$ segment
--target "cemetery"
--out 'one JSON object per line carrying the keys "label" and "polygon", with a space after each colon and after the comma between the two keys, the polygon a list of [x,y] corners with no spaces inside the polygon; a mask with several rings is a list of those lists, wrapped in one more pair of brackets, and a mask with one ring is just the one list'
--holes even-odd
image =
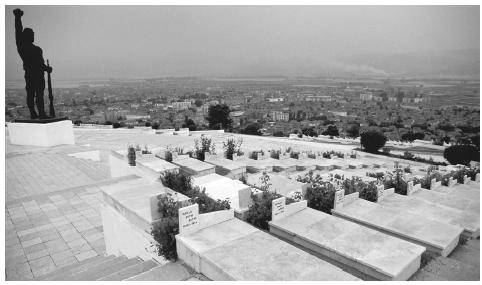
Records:
{"label": "cemetery", "polygon": [[[322,156],[308,157],[307,153],[301,152],[296,156],[285,153],[256,149],[243,155],[234,155],[232,160],[225,158],[226,154],[205,154],[204,162],[186,155],[172,154],[172,163],[165,160],[166,155],[142,156],[136,164],[141,172],[152,172],[159,176],[170,171],[192,177],[192,186],[198,188],[215,201],[227,201],[230,210],[199,213],[198,204],[189,202],[190,198],[179,193],[176,199],[186,202],[179,204],[179,232],[176,236],[177,257],[198,272],[213,280],[305,280],[353,280],[360,278],[367,280],[408,280],[420,269],[422,256],[448,256],[457,246],[461,237],[478,238],[480,219],[476,212],[479,202],[472,199],[479,193],[475,183],[459,185],[453,178],[450,189],[461,188],[462,192],[452,192],[435,179],[430,191],[411,181],[406,186],[406,195],[395,193],[395,188],[385,189],[383,185],[378,185],[374,201],[361,200],[359,192],[350,193],[345,196],[343,191],[337,191],[331,207],[331,214],[308,207],[307,191],[310,187],[310,182],[299,182],[309,175],[319,175],[320,179],[339,185],[346,179],[360,179],[366,183],[378,183],[378,179],[366,174],[377,173],[382,177],[395,172],[386,161],[361,158]],[[120,208],[126,223],[138,223],[144,235],[149,234],[146,225],[154,225],[164,218],[154,214],[158,205],[150,196],[151,201],[143,203],[131,201],[124,206],[111,203],[104,216],[111,215]],[[251,194],[258,196],[264,191],[276,193],[273,200],[268,220],[270,232],[280,239],[274,238],[246,222],[253,204]],[[264,260],[283,260],[289,256],[297,256],[296,268],[299,272],[295,279],[294,268],[281,268],[281,262],[260,263]],[[104,194],[105,199],[121,202],[122,191],[117,194],[108,190]],[[419,170],[417,174],[404,173],[405,179],[421,179],[426,172]],[[131,217],[130,211],[137,213],[143,206],[143,224]],[[293,246],[295,244],[309,252],[315,252],[324,258],[308,257],[303,251]],[[127,166],[127,151],[113,154]],[[125,255],[131,253],[116,246],[110,247]],[[146,196],[151,194],[149,186],[141,186]],[[137,256],[145,255],[138,245]],[[456,195],[450,193],[457,193],[458,200],[450,199]],[[128,192],[128,185],[121,188]],[[165,263],[169,260],[157,257]],[[399,165],[394,169],[405,169]],[[244,264],[241,268],[235,264]]]}
{"label": "cemetery", "polygon": [[[244,136],[243,151],[237,150],[229,160],[226,150],[217,153],[213,150],[232,137],[220,132],[207,135],[192,132],[189,136],[172,133],[149,135],[162,137],[162,144],[153,140],[140,140],[138,146],[127,143],[108,147],[107,160],[111,177],[122,179],[117,182],[99,187],[102,194],[101,215],[106,255],[123,259],[126,264],[137,259],[156,262],[148,271],[130,278],[134,280],[166,280],[160,272],[179,263],[206,280],[317,280],[417,280],[429,261],[450,257],[467,240],[478,240],[480,233],[480,186],[478,169],[461,166],[437,168],[374,156],[319,148],[324,146],[314,142],[311,149],[305,144],[276,151],[266,142],[257,143]],[[98,160],[98,154],[76,152],[73,157]],[[184,141],[196,145],[192,149]],[[203,140],[202,150],[198,140]]]}

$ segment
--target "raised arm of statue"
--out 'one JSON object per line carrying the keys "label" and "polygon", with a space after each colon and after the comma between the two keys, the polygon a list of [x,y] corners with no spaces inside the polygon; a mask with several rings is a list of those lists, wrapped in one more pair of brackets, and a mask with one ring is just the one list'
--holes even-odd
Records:
{"label": "raised arm of statue", "polygon": [[15,16],[15,34],[17,49],[19,53],[22,45],[22,37],[23,27],[22,23],[21,18],[23,14],[23,11],[17,8],[13,12]]}

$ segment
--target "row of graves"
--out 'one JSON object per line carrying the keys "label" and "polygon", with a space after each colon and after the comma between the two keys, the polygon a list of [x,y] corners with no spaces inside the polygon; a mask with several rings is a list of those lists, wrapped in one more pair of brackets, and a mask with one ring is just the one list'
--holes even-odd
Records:
{"label": "row of graves", "polygon": [[[175,237],[178,257],[197,272],[213,280],[408,280],[420,267],[423,254],[447,256],[458,246],[461,237],[476,238],[480,235],[479,173],[475,182],[466,177],[462,185],[452,179],[448,186],[442,186],[439,181],[433,181],[429,189],[423,189],[420,184],[408,183],[407,195],[400,195],[382,185],[377,186],[376,201],[372,202],[359,198],[358,192],[345,195],[344,190],[337,186],[331,214],[312,209],[304,198],[310,184],[297,181],[299,177],[310,171],[332,179],[336,175],[335,183],[339,186],[344,177],[360,177],[367,182],[377,180],[364,174],[375,171],[390,171],[386,163],[349,154],[328,157],[311,153],[287,154],[252,151],[229,160],[223,155],[206,154],[204,162],[162,147],[152,147],[150,151],[137,151],[134,165],[128,151],[118,150],[110,152],[111,177],[136,175],[135,179],[102,187],[104,202],[101,209],[107,254],[154,259],[161,264],[170,262],[157,254],[153,247],[152,228],[164,222],[157,202],[160,196],[169,194],[183,206],[178,211],[179,233]],[[197,203],[192,204],[186,196],[162,185],[159,178],[165,172],[176,172],[191,176],[193,185],[202,188],[210,198],[229,201],[230,209],[201,214]],[[269,234],[244,221],[254,195],[261,194],[262,190],[274,191],[282,197],[272,201],[272,218],[269,224]],[[265,190],[260,180],[269,173],[270,182]],[[407,180],[424,172],[420,170],[407,175]],[[299,197],[287,205],[287,198]]]}

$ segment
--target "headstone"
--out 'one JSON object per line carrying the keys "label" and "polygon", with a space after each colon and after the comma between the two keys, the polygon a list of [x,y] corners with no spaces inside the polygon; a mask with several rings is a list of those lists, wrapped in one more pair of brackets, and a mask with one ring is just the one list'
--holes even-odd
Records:
{"label": "headstone", "polygon": [[342,189],[335,192],[334,202],[334,206],[333,209],[335,210],[339,208],[343,207],[344,201],[344,189]]}
{"label": "headstone", "polygon": [[407,184],[407,196],[409,196],[414,192],[413,181],[409,181]]}
{"label": "headstone", "polygon": [[431,181],[430,186],[430,190],[432,190],[436,188],[436,180],[434,177]]}
{"label": "headstone", "polygon": [[384,185],[382,184],[377,186],[377,201],[379,201],[383,200],[384,192]]}
{"label": "headstone", "polygon": [[195,232],[199,229],[199,206],[198,204],[195,204],[182,208],[179,209],[179,233],[182,234],[189,234]]}
{"label": "headstone", "polygon": [[286,213],[285,212],[286,201],[286,197],[282,197],[271,201],[273,202],[272,203],[272,221],[275,221],[280,219],[284,217]]}
{"label": "headstone", "polygon": [[475,177],[475,181],[480,182],[480,173],[477,173]]}
{"label": "headstone", "polygon": [[480,163],[475,161],[470,161],[470,168],[478,168],[480,167]]}
{"label": "headstone", "polygon": [[463,182],[464,180],[464,184],[469,184],[470,180],[467,175],[464,175],[463,180],[464,178]]}
{"label": "headstone", "polygon": [[450,177],[448,183],[448,187],[453,187],[456,183],[456,181],[452,178],[454,177]]}

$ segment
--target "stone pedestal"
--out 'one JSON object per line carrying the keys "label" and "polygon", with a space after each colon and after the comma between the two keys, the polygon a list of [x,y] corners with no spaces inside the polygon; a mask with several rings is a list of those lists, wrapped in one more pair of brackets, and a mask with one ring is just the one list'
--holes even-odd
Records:
{"label": "stone pedestal", "polygon": [[75,144],[74,139],[72,120],[63,120],[61,121],[45,123],[23,122],[8,123],[8,130],[11,144],[48,147],[65,144]]}

